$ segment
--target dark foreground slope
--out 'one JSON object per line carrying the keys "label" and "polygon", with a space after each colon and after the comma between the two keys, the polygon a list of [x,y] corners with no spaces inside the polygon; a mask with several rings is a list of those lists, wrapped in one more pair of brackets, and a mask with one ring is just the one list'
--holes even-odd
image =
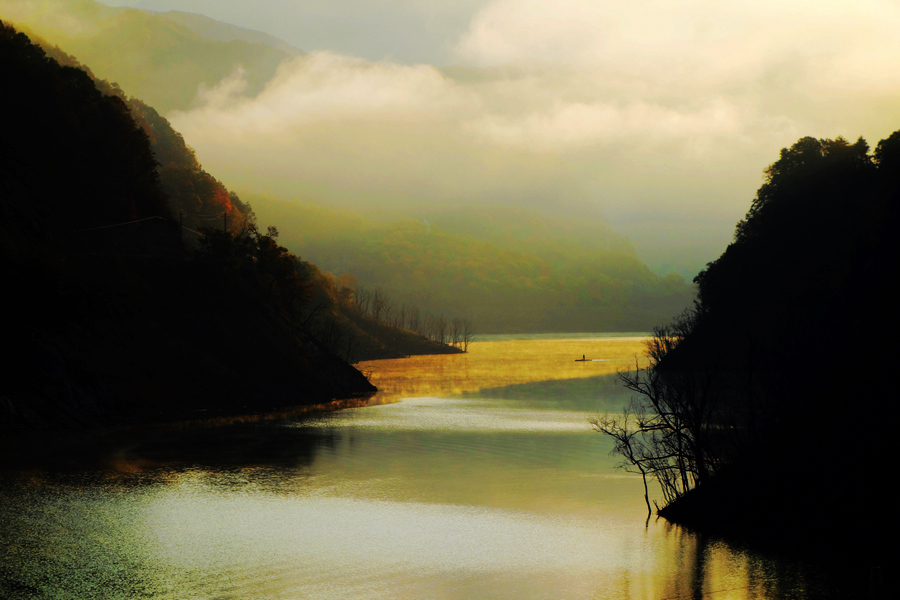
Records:
{"label": "dark foreground slope", "polygon": [[[186,248],[195,249],[203,242],[201,231],[209,229],[225,229],[246,242],[248,233],[255,231],[256,217],[253,208],[204,169],[193,151],[172,125],[152,107],[135,97],[127,97],[118,85],[96,78],[90,69],[58,47],[38,38],[32,37],[33,42],[41,47],[48,56],[62,65],[85,71],[103,95],[115,96],[124,102],[135,122],[147,135],[154,158],[160,187],[168,202],[170,213],[178,216]],[[296,316],[303,324],[303,329],[314,336],[328,351],[353,363],[365,360],[400,357],[415,354],[454,353],[458,349],[395,325],[388,325],[359,312],[353,286],[348,288],[310,262],[297,259],[294,266],[301,272],[313,292]],[[320,223],[294,223],[306,232]],[[288,228],[286,237],[302,235]],[[345,279],[355,282],[355,275],[344,275]]]}
{"label": "dark foreground slope", "polygon": [[771,544],[789,545],[863,564],[887,566],[896,552],[897,527],[889,515],[885,487],[893,471],[894,427],[898,413],[893,381],[899,354],[896,312],[897,225],[900,214],[900,135],[899,131],[880,143],[871,155],[865,141],[801,139],[766,170],[766,180],[745,219],[738,224],[733,244],[697,278],[699,297],[696,313],[685,321],[687,332],[656,366],[663,378],[673,382],[686,373],[697,387],[685,413],[702,405],[709,415],[693,435],[692,442],[703,436],[705,468],[696,471],[708,476],[659,512],[668,519],[705,530],[735,533]]}
{"label": "dark foreground slope", "polygon": [[[0,277],[4,283],[4,343],[12,356],[4,361],[0,381],[0,428],[37,427],[176,419],[218,413],[241,413],[322,401],[374,391],[363,375],[326,350],[291,319],[266,273],[229,271],[218,256],[185,252],[179,225],[170,214],[146,132],[136,125],[122,99],[99,92],[88,75],[76,68],[60,66],[25,37],[4,25],[0,31],[0,69],[4,74],[4,90],[0,97]],[[273,239],[256,234],[259,249],[276,252],[272,264],[284,264]]]}

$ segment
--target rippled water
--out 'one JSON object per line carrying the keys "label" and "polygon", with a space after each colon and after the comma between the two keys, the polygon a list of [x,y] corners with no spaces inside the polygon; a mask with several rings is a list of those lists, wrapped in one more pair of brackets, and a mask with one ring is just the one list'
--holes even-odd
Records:
{"label": "rippled water", "polygon": [[[809,568],[692,535],[658,520],[647,521],[640,479],[616,469],[607,439],[590,431],[585,418],[596,411],[613,409],[623,401],[607,374],[633,361],[640,340],[496,340],[474,344],[466,356],[425,357],[365,364],[383,392],[368,406],[308,417],[206,425],[162,431],[111,435],[78,460],[96,467],[76,468],[63,459],[6,476],[0,489],[1,598],[269,598],[273,599],[418,598],[817,598],[824,591]],[[575,364],[583,353],[602,360]]]}

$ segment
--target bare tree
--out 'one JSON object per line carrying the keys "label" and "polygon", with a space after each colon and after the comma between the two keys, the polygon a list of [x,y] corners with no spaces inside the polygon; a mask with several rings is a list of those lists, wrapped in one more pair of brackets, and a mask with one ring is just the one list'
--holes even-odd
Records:
{"label": "bare tree", "polygon": [[354,300],[357,311],[362,316],[368,316],[370,310],[372,298],[372,291],[369,289],[362,286],[358,286],[354,293]]}
{"label": "bare tree", "polygon": [[623,455],[625,465],[631,465],[646,479],[647,474],[658,480],[664,500],[668,504],[708,478],[721,467],[724,448],[720,412],[721,406],[717,381],[720,372],[715,368],[660,368],[662,360],[671,353],[690,331],[696,317],[695,313],[687,313],[670,326],[656,329],[647,344],[647,355],[650,365],[642,369],[636,361],[635,370],[618,373],[623,386],[636,394],[621,418],[606,416],[589,419],[594,430],[612,437],[615,442],[614,452]]}
{"label": "bare tree", "polygon": [[395,305],[385,296],[381,313],[381,322],[389,326],[394,327],[396,314]]}
{"label": "bare tree", "polygon": [[416,333],[421,335],[423,331],[419,307],[415,305],[409,305],[405,310],[407,328]]}
{"label": "bare tree", "polygon": [[389,301],[385,293],[379,288],[375,288],[371,294],[371,316],[376,322],[381,323],[385,315],[385,311],[388,306]]}
{"label": "bare tree", "polygon": [[461,342],[462,320],[457,317],[452,317],[449,323],[449,340],[450,344],[456,347],[461,346]]}
{"label": "bare tree", "polygon": [[422,334],[427,337],[433,340],[436,339],[435,326],[435,318],[431,315],[426,314],[423,320],[422,325]]}
{"label": "bare tree", "polygon": [[394,328],[399,329],[404,329],[406,324],[406,314],[407,306],[404,304],[394,311],[394,318],[391,324]]}
{"label": "bare tree", "polygon": [[461,334],[462,348],[464,352],[467,352],[468,346],[472,339],[472,317],[462,318],[462,327]]}
{"label": "bare tree", "polygon": [[446,317],[442,314],[441,314],[434,318],[434,324],[435,340],[442,344],[446,344],[447,337],[448,323]]}
{"label": "bare tree", "polygon": [[590,418],[589,422],[595,430],[613,438],[614,446],[610,453],[622,455],[624,460],[616,466],[632,473],[636,469],[642,476],[645,500],[648,510],[648,517],[652,512],[649,497],[649,491],[647,479],[648,474],[652,474],[649,463],[646,459],[647,453],[643,440],[639,436],[641,431],[634,426],[632,415],[627,408],[621,419],[608,416]]}

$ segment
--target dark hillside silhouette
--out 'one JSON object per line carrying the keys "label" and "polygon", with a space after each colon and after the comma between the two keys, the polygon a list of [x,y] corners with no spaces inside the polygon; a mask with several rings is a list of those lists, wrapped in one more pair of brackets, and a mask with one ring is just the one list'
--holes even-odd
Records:
{"label": "dark hillside silhouette", "polygon": [[[101,94],[87,74],[80,69],[60,65],[22,35],[4,26],[0,49],[3,62],[4,92],[0,97],[0,112],[3,116],[3,134],[0,139],[6,210],[16,211],[8,215],[7,224],[28,221],[36,227],[34,220],[39,215],[60,231],[72,231],[150,217],[169,218],[167,203],[160,187],[155,163],[145,131],[137,126],[121,98]],[[44,199],[40,208],[25,194],[15,192],[26,188],[29,194]],[[9,201],[16,202],[14,210]]]}
{"label": "dark hillside silhouette", "polygon": [[237,233],[256,221],[252,208],[201,167],[194,152],[186,143],[181,135],[152,107],[136,97],[128,97],[118,85],[97,79],[89,68],[59,48],[37,37],[35,42],[49,57],[60,64],[86,73],[102,95],[120,100],[127,108],[136,125],[142,130],[150,144],[159,188],[167,199],[171,215],[188,231],[187,239],[192,245],[199,239],[199,230],[206,228],[221,228]]}
{"label": "dark hillside silhouette", "polygon": [[[68,426],[141,421],[166,421],[219,414],[256,412],[281,407],[327,401],[375,390],[362,375],[319,343],[297,320],[311,294],[311,281],[284,248],[245,221],[242,235],[211,230],[204,237],[204,253],[185,250],[179,225],[170,212],[146,128],[136,122],[118,93],[103,94],[84,70],[59,64],[21,34],[0,23],[0,65],[5,87],[0,99],[0,276],[5,283],[6,337],[13,355],[4,362],[0,391],[0,428]],[[190,183],[204,180],[198,164]]]}
{"label": "dark hillside silhouette", "polygon": [[699,290],[695,309],[668,327],[658,330],[651,346],[652,368],[622,376],[635,393],[630,422],[644,432],[629,439],[622,421],[598,419],[596,427],[617,437],[628,463],[660,478],[667,503],[658,513],[669,519],[703,529],[749,536],[768,544],[785,542],[842,556],[851,551],[854,560],[887,566],[897,528],[882,521],[881,503],[885,461],[891,454],[890,435],[880,425],[896,421],[895,396],[885,386],[898,359],[895,286],[892,281],[899,262],[896,228],[900,210],[900,131],[879,143],[872,155],[865,140],[802,138],[765,171],[766,178],[745,218],[737,226],[733,243],[695,279]]}
{"label": "dark hillside silhouette", "polygon": [[[89,69],[59,48],[41,40],[37,40],[45,52],[61,64],[84,70],[102,93],[119,98],[126,103],[137,125],[147,134],[157,166],[160,187],[168,202],[171,212],[181,226],[184,243],[187,248],[198,249],[203,243],[203,231],[220,243],[228,237],[216,234],[226,230],[235,238],[233,248],[246,248],[246,243],[258,239],[255,214],[252,207],[203,169],[194,152],[170,123],[153,108],[137,98],[128,98],[118,86],[95,78]],[[352,362],[382,358],[396,358],[413,354],[447,353],[457,351],[451,346],[425,338],[422,331],[412,331],[401,322],[381,323],[377,318],[357,313],[353,286],[343,288],[330,273],[323,273],[311,263],[292,257],[296,269],[307,277],[313,290],[309,304],[294,316],[330,351]],[[318,225],[303,221],[296,226],[305,231]],[[356,279],[353,275],[345,274],[345,278]],[[244,252],[245,259],[253,256]]]}
{"label": "dark hillside silhouette", "polygon": [[199,15],[172,11],[162,13],[122,7],[112,7],[93,0],[43,0],[36,2],[12,0],[13,7],[8,15],[1,15],[34,40],[33,34],[50,39],[92,67],[101,78],[117,82],[130,93],[143,99],[163,114],[190,108],[197,98],[198,88],[210,88],[240,68],[246,77],[248,94],[256,95],[274,75],[278,67],[284,60],[302,53],[279,40],[261,33],[224,24]]}

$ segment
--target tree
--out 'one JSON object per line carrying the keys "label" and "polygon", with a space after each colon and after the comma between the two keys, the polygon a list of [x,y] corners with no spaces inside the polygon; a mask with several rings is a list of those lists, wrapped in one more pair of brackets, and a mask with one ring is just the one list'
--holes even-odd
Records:
{"label": "tree", "polygon": [[466,317],[461,320],[461,336],[462,350],[466,353],[469,344],[472,340],[472,317]]}
{"label": "tree", "polygon": [[890,170],[896,173],[900,164],[900,130],[892,134],[887,138],[880,141],[877,145],[873,155],[874,160],[878,165],[881,170]]}
{"label": "tree", "polygon": [[[832,140],[803,137],[789,148],[783,148],[777,161],[765,169],[765,182],[760,188],[745,218],[737,224],[735,235],[735,242],[744,242],[756,237],[767,235],[772,223],[783,223],[785,212],[795,210],[806,211],[804,198],[841,195],[850,189],[859,188],[858,178],[863,178],[874,169],[872,158],[868,154],[869,144],[861,136],[853,145],[841,137]],[[876,150],[876,160],[881,156]]]}
{"label": "tree", "polygon": [[433,339],[442,344],[446,343],[447,339],[448,322],[446,318],[443,314],[437,316],[432,318],[433,322]]}
{"label": "tree", "polygon": [[371,290],[362,286],[358,286],[355,291],[353,297],[358,314],[364,317],[368,316],[372,300],[372,294]]}
{"label": "tree", "polygon": [[374,321],[378,323],[382,322],[389,305],[389,300],[384,291],[376,287],[371,292],[371,315]]}
{"label": "tree", "polygon": [[299,315],[310,299],[312,288],[305,265],[276,241],[277,229],[270,226],[266,234],[260,234],[255,225],[250,224],[237,234],[212,228],[204,229],[200,241],[199,255],[214,264],[237,282],[242,282],[257,289],[262,300],[272,309],[290,322],[300,324],[304,321]]}
{"label": "tree", "polygon": [[613,452],[623,455],[625,468],[633,467],[643,475],[648,506],[646,479],[648,475],[658,480],[665,503],[670,503],[714,474],[721,465],[726,444],[722,444],[722,423],[719,371],[716,365],[705,365],[701,368],[666,365],[666,360],[693,330],[700,316],[699,309],[685,312],[669,326],[656,328],[647,345],[648,366],[642,368],[637,362],[633,371],[619,372],[619,378],[623,386],[636,394],[620,419],[609,415],[589,419],[594,430],[609,436],[615,441]]}
{"label": "tree", "polygon": [[[883,279],[877,257],[897,245],[883,243],[886,224],[896,223],[889,201],[881,198],[900,146],[900,135],[879,143],[873,160],[865,140],[803,138],[780,152],[779,159],[765,170],[766,178],[744,219],[738,223],[732,245],[693,280],[698,284],[698,299],[693,309],[663,328],[656,329],[646,348],[649,366],[620,374],[621,383],[635,394],[624,417],[603,416],[590,421],[595,430],[612,437],[626,464],[657,480],[667,505],[716,475],[725,464],[747,456],[775,437],[797,437],[791,428],[812,413],[822,414],[822,402],[834,402],[835,394],[821,382],[839,380],[834,373],[842,367],[833,348],[853,346],[866,328],[860,326],[872,298],[884,297],[883,288],[871,283]],[[828,330],[828,342],[810,343]],[[811,378],[810,373],[828,374]]]}
{"label": "tree", "polygon": [[408,329],[420,335],[423,333],[423,329],[420,308],[416,305],[405,306],[404,312],[406,316],[407,324]]}
{"label": "tree", "polygon": [[613,438],[615,444],[610,454],[621,454],[624,460],[616,466],[632,473],[636,469],[641,474],[644,488],[644,496],[648,511],[648,518],[652,511],[649,499],[649,492],[647,477],[651,472],[649,468],[649,461],[644,443],[640,438],[640,429],[633,426],[633,415],[626,409],[621,419],[617,419],[608,415],[590,418],[589,422],[595,430]]}
{"label": "tree", "polygon": [[458,317],[454,317],[450,319],[449,328],[449,344],[457,347],[461,346],[462,319]]}

